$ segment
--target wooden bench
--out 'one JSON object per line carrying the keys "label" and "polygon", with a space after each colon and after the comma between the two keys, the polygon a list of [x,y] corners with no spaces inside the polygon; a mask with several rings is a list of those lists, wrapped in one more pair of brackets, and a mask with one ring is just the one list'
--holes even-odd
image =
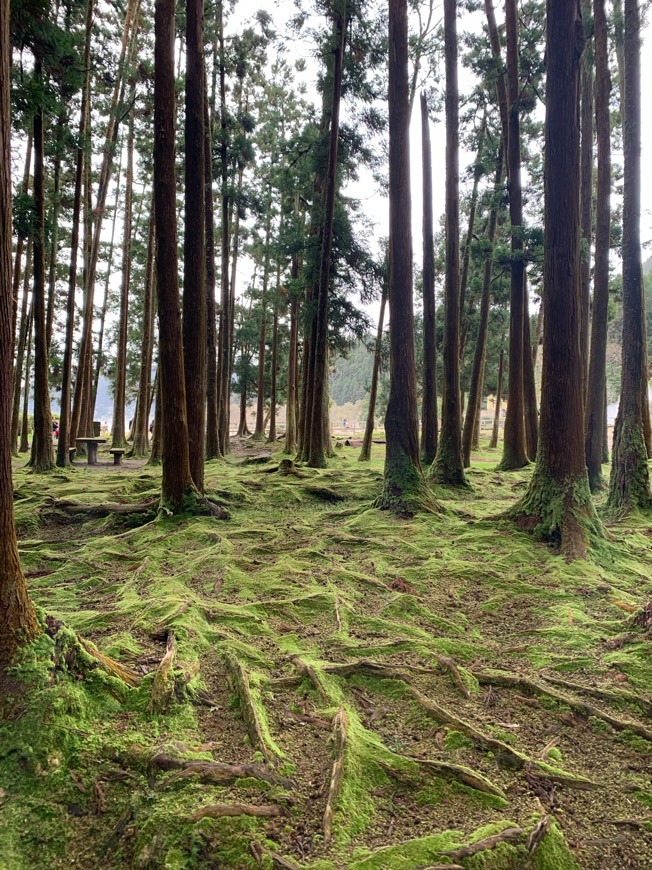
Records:
{"label": "wooden bench", "polygon": [[107,442],[105,438],[88,437],[77,438],[76,443],[82,445],[82,450],[86,444],[87,452],[87,465],[97,465],[98,455],[98,446]]}
{"label": "wooden bench", "polygon": [[114,466],[121,466],[122,462],[122,458],[126,451],[126,448],[110,448],[109,453],[113,456]]}

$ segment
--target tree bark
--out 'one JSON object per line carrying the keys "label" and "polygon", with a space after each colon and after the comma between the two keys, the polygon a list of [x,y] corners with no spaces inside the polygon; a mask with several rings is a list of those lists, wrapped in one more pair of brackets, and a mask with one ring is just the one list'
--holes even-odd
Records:
{"label": "tree bark", "polygon": [[640,147],[641,143],[640,16],[638,0],[625,0],[624,41],[625,106],[623,132],[624,174],[623,197],[623,233],[622,250],[623,272],[623,329],[621,391],[619,408],[615,423],[608,505],[611,510],[620,512],[650,506],[650,486],[643,418],[644,412],[641,377],[643,369],[645,342],[643,315],[642,261],[640,237],[641,189]]}
{"label": "tree bark", "polygon": [[9,0],[0,0],[0,673],[13,660],[19,648],[29,643],[39,631],[35,610],[30,601],[20,563],[14,521],[13,490],[11,456],[11,409],[13,342],[12,241],[11,137],[10,74],[11,57]]}
{"label": "tree bark", "polygon": [[[581,254],[580,277],[581,325],[580,337],[585,394],[588,384],[590,297],[590,261],[592,234],[593,188],[593,104],[594,100],[593,65],[589,50],[585,49],[582,62],[580,82],[581,104],[581,184],[580,188],[581,206]],[[591,0],[582,0],[582,16],[589,46],[592,14]]]}
{"label": "tree bark", "polygon": [[543,537],[560,543],[562,553],[569,559],[585,557],[588,533],[602,534],[591,498],[584,458],[583,416],[583,381],[579,334],[581,326],[579,288],[580,248],[580,151],[579,94],[580,67],[584,36],[579,4],[571,4],[564,0],[547,0],[547,59],[545,153],[544,330],[540,434],[536,466],[527,493],[514,509],[519,525]]}
{"label": "tree bark", "polygon": [[457,0],[444,0],[444,31],[446,80],[445,112],[446,116],[446,255],[445,300],[445,319],[443,361],[442,419],[437,452],[431,471],[433,478],[440,483],[453,486],[467,486],[462,455],[461,432],[462,414],[460,388],[459,344],[460,322],[459,291],[459,118],[457,20]]}
{"label": "tree bark", "polygon": [[133,445],[129,457],[142,457],[147,456],[149,449],[149,423],[153,337],[154,299],[155,226],[155,216],[153,203],[149,223],[147,253],[144,290],[142,340],[141,347],[140,370],[138,400],[133,425]]}
{"label": "tree bark", "polygon": [[374,357],[367,415],[364,437],[359,458],[360,461],[370,461],[372,439],[375,426],[375,413],[382,352],[382,343],[384,324],[385,312],[388,295],[387,281],[384,280],[383,285],[376,340],[374,350]]}
{"label": "tree bark", "polygon": [[504,347],[505,333],[503,329],[501,336],[498,375],[495,409],[492,431],[489,447],[494,450],[497,447],[500,423],[500,413],[502,398],[502,394],[504,367]]}
{"label": "tree bark", "polygon": [[508,402],[504,431],[503,455],[499,468],[503,470],[514,470],[528,465],[525,435],[524,408],[524,297],[525,291],[522,229],[523,231],[519,102],[520,96],[518,44],[517,0],[506,0],[507,66],[509,104],[508,111],[507,163],[508,169],[511,231],[511,269]]}
{"label": "tree bark", "polygon": [[68,292],[66,308],[66,323],[62,377],[61,404],[56,463],[58,467],[65,467],[71,463],[69,454],[71,421],[72,362],[75,317],[75,294],[77,279],[77,263],[79,243],[79,231],[82,201],[83,175],[87,114],[90,85],[90,59],[94,0],[88,0],[86,10],[84,60],[85,79],[83,84],[75,168],[75,178],[71,238],[71,252],[68,279]]}
{"label": "tree bark", "polygon": [[431,502],[421,468],[419,450],[413,303],[409,130],[410,116],[408,76],[408,45],[407,0],[389,0],[389,194],[390,198],[389,249],[390,365],[390,394],[385,420],[386,448],[383,491],[378,502],[379,507],[410,516]]}
{"label": "tree bark", "polygon": [[[421,448],[420,457],[424,465],[428,466],[434,461],[437,451],[438,429],[437,396],[436,323],[435,279],[434,268],[434,245],[431,140],[426,93],[421,93],[422,162],[423,182],[423,209],[422,226],[423,248],[423,379]],[[380,347],[378,344],[374,362],[374,371],[377,386],[378,371],[375,363],[380,361]],[[360,457],[369,459],[371,432],[365,456],[365,444]],[[370,405],[372,428],[376,397],[374,392],[374,408]],[[380,308],[384,308],[384,294]],[[382,324],[378,335],[382,338]]]}
{"label": "tree bark", "polygon": [[279,311],[278,313],[279,300],[278,296],[280,291],[280,262],[277,265],[277,279],[276,296],[274,306],[272,335],[271,354],[270,391],[270,406],[269,417],[270,421],[267,441],[270,443],[276,443],[277,388],[278,346]]}
{"label": "tree bark", "polygon": [[20,443],[18,450],[19,453],[26,453],[30,450],[29,437],[29,407],[30,385],[31,348],[32,340],[33,312],[30,307],[27,326],[27,342],[25,358],[25,377],[23,395],[23,404]]}
{"label": "tree bark", "polygon": [[[23,234],[19,233],[17,237],[16,249],[12,282],[12,351],[15,347],[18,306],[18,296],[21,278],[21,266],[25,237]],[[28,135],[25,161],[25,165],[21,189],[23,196],[27,196],[29,189],[30,170],[32,159],[32,132],[30,131]]]}
{"label": "tree bark", "polygon": [[474,354],[467,409],[463,431],[462,443],[464,466],[469,468],[472,443],[482,397],[482,385],[486,354],[489,312],[491,297],[491,279],[493,271],[493,251],[496,232],[498,209],[498,198],[502,184],[503,174],[504,151],[501,143],[497,160],[494,182],[494,198],[491,208],[487,232],[488,248],[485,257],[479,327]]}
{"label": "tree bark", "polygon": [[188,500],[196,497],[190,467],[181,322],[179,308],[176,215],[175,143],[175,116],[176,108],[174,62],[175,36],[175,15],[174,0],[155,0],[155,69],[154,98],[155,104],[154,177],[156,256],[159,326],[159,376],[162,438],[162,480],[161,507],[174,513],[183,513],[188,507]]}
{"label": "tree bark", "polygon": [[31,308],[28,309],[29,288],[31,276],[33,238],[29,237],[26,253],[20,323],[14,371],[14,381],[11,426],[11,445],[13,454],[18,454],[18,434],[20,418],[20,403],[22,391],[22,376],[25,360],[25,352],[27,341],[28,325],[31,321]]}
{"label": "tree bark", "polygon": [[217,377],[217,343],[215,255],[215,238],[213,194],[212,140],[208,101],[207,84],[205,79],[204,84],[204,134],[205,138],[204,157],[204,186],[206,225],[205,223],[206,289],[207,341],[206,418],[206,458],[210,460],[220,457],[218,430],[218,413],[219,387]]}
{"label": "tree bark", "polygon": [[229,208],[227,152],[228,148],[228,133],[226,99],[226,82],[223,9],[223,0],[219,0],[219,17],[218,32],[219,44],[220,120],[221,198],[221,307],[219,349],[219,402],[218,421],[219,445],[222,455],[227,455],[229,451],[231,382],[231,349],[233,342],[231,328],[233,299],[231,298],[229,276]]}
{"label": "tree bark", "polygon": [[[33,293],[34,373],[34,444],[31,463],[34,471],[47,472],[53,468],[53,444],[48,375],[49,366],[46,327],[44,210],[44,154],[43,107],[39,104],[34,115],[33,137],[34,147],[34,196],[35,218],[33,249],[33,272],[34,276]],[[37,58],[35,64],[35,79],[42,82],[42,62]]]}
{"label": "tree bark", "polygon": [[[134,111],[132,107],[129,118],[127,149],[127,162],[125,184],[125,197],[123,222],[122,269],[118,339],[116,362],[112,432],[112,447],[120,448],[125,446],[125,419],[128,316],[131,269],[131,249],[134,157]],[[131,97],[133,103],[134,90],[132,87]]]}
{"label": "tree bark", "polygon": [[531,337],[529,309],[529,297],[526,272],[524,269],[523,308],[523,383],[524,417],[526,449],[529,458],[534,461],[536,457],[538,445],[538,415],[533,357]]}
{"label": "tree bark", "polygon": [[595,77],[595,107],[597,138],[597,179],[596,224],[593,309],[588,379],[585,436],[585,455],[591,490],[595,492],[604,485],[602,470],[606,406],[606,351],[608,331],[609,277],[611,168],[610,103],[611,84],[609,71],[608,32],[605,10],[605,0],[594,0]]}
{"label": "tree bark", "polygon": [[298,255],[294,253],[291,260],[290,285],[292,287],[290,305],[290,339],[288,357],[288,384],[286,408],[286,423],[284,453],[293,454],[297,447],[297,416],[298,370],[299,301],[294,288],[299,275],[299,260]]}
{"label": "tree bark", "polygon": [[263,275],[261,301],[261,322],[258,357],[257,404],[255,429],[252,436],[252,440],[264,440],[265,422],[264,406],[265,388],[266,325],[267,312],[266,308],[270,266],[270,255],[269,251],[271,234],[271,180],[270,178],[268,191],[264,251]]}
{"label": "tree bark", "polygon": [[204,478],[206,403],[207,327],[206,282],[206,236],[204,96],[204,0],[186,0],[186,79],[185,118],[185,219],[184,252],[183,329],[184,364],[191,475],[197,489],[203,493]]}

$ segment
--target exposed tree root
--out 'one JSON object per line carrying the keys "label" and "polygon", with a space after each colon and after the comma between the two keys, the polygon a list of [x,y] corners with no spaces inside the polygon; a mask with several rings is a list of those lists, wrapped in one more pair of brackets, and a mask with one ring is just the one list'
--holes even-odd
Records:
{"label": "exposed tree root", "polygon": [[259,806],[246,804],[220,804],[208,805],[199,809],[186,818],[188,823],[194,823],[206,818],[216,819],[226,817],[248,816],[259,817],[278,817],[286,814],[286,810],[281,806],[277,804]]}
{"label": "exposed tree root", "polygon": [[323,817],[324,844],[328,844],[332,837],[332,828],[336,804],[340,793],[344,772],[344,756],[347,740],[347,726],[348,722],[345,708],[340,708],[333,719],[333,740],[334,758],[327,801]]}
{"label": "exposed tree root", "polygon": [[481,773],[465,766],[453,764],[435,760],[424,759],[411,756],[406,756],[422,767],[445,778],[452,778],[478,791],[508,800],[503,790],[497,786]]}
{"label": "exposed tree root", "polygon": [[175,635],[170,630],[167,635],[166,651],[155,673],[151,688],[150,711],[162,713],[168,709],[174,693],[175,683],[173,672],[173,666],[176,653]]}
{"label": "exposed tree root", "polygon": [[278,775],[263,766],[247,764],[230,764],[197,760],[188,760],[184,761],[173,757],[156,756],[151,759],[151,763],[164,769],[176,769],[174,773],[164,781],[165,787],[177,781],[190,779],[209,784],[226,785],[233,784],[237,779],[250,778],[291,789],[295,784],[289,779]]}
{"label": "exposed tree root", "polygon": [[437,655],[437,660],[443,668],[449,672],[455,685],[463,696],[465,698],[469,700],[471,696],[467,687],[454,660],[449,657],[441,655]]}
{"label": "exposed tree root", "polygon": [[84,513],[94,516],[106,516],[115,514],[124,515],[155,512],[158,508],[159,500],[157,498],[138,503],[133,504],[113,503],[107,503],[94,505],[90,504],[85,504],[72,500],[52,500],[52,504],[54,508],[71,514]]}
{"label": "exposed tree root", "polygon": [[291,660],[299,674],[309,679],[315,690],[323,703],[327,706],[331,706],[331,701],[328,694],[323,687],[314,668],[306,663],[297,655],[291,655]]}
{"label": "exposed tree root", "polygon": [[100,668],[104,672],[131,687],[137,687],[140,682],[140,676],[130,669],[100,652],[93,642],[85,639],[66,627],[62,623],[48,615],[45,621],[47,634],[55,640],[54,660],[56,665],[84,674],[96,668]]}
{"label": "exposed tree root", "polygon": [[252,747],[260,751],[267,762],[271,764],[275,762],[274,754],[266,742],[251,691],[247,672],[239,660],[227,651],[224,656],[225,662],[234,690],[238,696],[240,703],[240,708]]}
{"label": "exposed tree root", "polygon": [[546,673],[539,675],[547,682],[570,690],[582,692],[596,698],[611,702],[624,702],[638,706],[643,709],[648,716],[652,716],[652,700],[639,695],[637,693],[619,689],[606,689],[598,687],[587,686],[555,676],[551,674]]}
{"label": "exposed tree root", "polygon": [[502,843],[518,844],[524,841],[527,835],[526,829],[518,827],[513,827],[505,830],[498,834],[493,835],[463,847],[442,853],[444,855],[455,861],[469,858],[481,852],[490,850]]}
{"label": "exposed tree root", "polygon": [[526,842],[526,846],[529,854],[528,867],[532,865],[533,858],[536,852],[543,841],[551,826],[553,821],[553,817],[547,813],[539,821],[529,834]]}
{"label": "exposed tree root", "polygon": [[610,713],[579,699],[558,691],[541,683],[535,679],[523,677],[519,675],[500,672],[472,672],[480,683],[485,685],[489,684],[511,688],[515,688],[550,697],[566,705],[583,716],[599,718],[619,731],[628,730],[652,742],[652,730],[635,720],[618,718]]}
{"label": "exposed tree root", "polygon": [[339,600],[336,594],[334,601],[334,610],[336,619],[337,629],[338,631],[342,631],[342,623],[339,606]]}

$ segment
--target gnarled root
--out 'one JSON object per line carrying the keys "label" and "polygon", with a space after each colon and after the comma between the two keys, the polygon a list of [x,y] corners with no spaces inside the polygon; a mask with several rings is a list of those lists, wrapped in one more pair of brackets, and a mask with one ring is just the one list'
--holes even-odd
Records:
{"label": "gnarled root", "polygon": [[347,739],[347,728],[348,722],[345,708],[340,708],[333,720],[333,746],[335,755],[332,770],[328,796],[323,818],[324,843],[328,844],[332,837],[332,828],[336,803],[340,793],[344,772],[344,764]]}
{"label": "gnarled root", "polygon": [[238,696],[240,703],[240,708],[252,747],[260,751],[267,762],[271,764],[276,761],[273,753],[265,740],[258,713],[252,695],[247,672],[240,661],[228,651],[224,657],[227,670],[234,690]]}
{"label": "gnarled root", "polygon": [[162,713],[168,709],[174,693],[175,682],[172,670],[176,653],[176,647],[174,633],[169,630],[166,645],[166,651],[155,673],[151,688],[150,711]]}
{"label": "gnarled root", "polygon": [[246,804],[220,804],[208,805],[199,809],[187,817],[187,822],[194,823],[206,818],[216,819],[226,817],[248,816],[259,817],[277,817],[287,814],[285,808],[277,804],[259,806]]}
{"label": "gnarled root", "polygon": [[504,843],[517,844],[523,842],[527,835],[526,829],[518,827],[512,827],[505,830],[498,834],[493,835],[463,847],[442,853],[443,854],[455,861],[469,858],[481,852],[493,849],[499,844]]}

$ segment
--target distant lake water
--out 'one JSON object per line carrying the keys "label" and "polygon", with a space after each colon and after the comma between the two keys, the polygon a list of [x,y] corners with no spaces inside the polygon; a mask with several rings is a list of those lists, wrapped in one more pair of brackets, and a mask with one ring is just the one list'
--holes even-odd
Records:
{"label": "distant lake water", "polygon": [[[607,413],[608,425],[614,425],[616,416],[618,410],[619,402],[618,402],[607,405]],[[648,387],[648,395],[651,406],[652,404],[652,387]]]}

